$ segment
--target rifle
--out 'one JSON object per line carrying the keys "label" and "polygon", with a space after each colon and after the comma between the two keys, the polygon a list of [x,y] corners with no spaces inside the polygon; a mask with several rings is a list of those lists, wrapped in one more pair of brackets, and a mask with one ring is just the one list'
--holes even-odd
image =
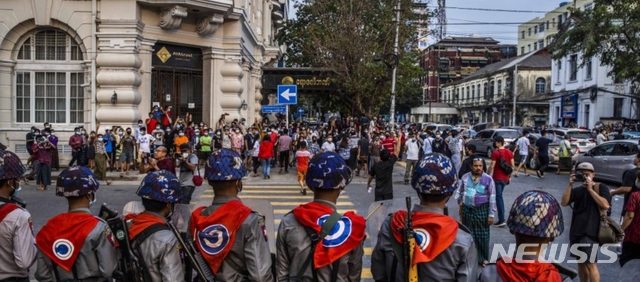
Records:
{"label": "rifle", "polygon": [[171,222],[167,222],[167,224],[170,228],[173,233],[176,237],[178,241],[183,247],[184,254],[188,257],[189,261],[195,270],[198,275],[200,281],[211,282],[215,281],[215,274],[211,270],[209,266],[202,256],[195,248],[189,241],[185,242],[180,232]]}
{"label": "rifle", "polygon": [[417,265],[413,266],[413,261],[416,243],[415,237],[415,233],[413,229],[412,222],[411,197],[406,197],[407,215],[405,221],[405,227],[403,231],[403,242],[404,240],[403,249],[404,267],[408,282],[417,282],[418,278]]}

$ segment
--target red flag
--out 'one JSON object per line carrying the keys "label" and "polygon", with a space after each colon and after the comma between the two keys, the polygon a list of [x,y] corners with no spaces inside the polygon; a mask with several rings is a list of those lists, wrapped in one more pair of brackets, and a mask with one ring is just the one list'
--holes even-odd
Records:
{"label": "red flag", "polygon": [[88,235],[95,227],[98,223],[99,219],[92,215],[87,213],[81,213],[74,212],[70,213],[64,213],[50,219],[40,232],[36,235],[36,243],[39,249],[48,257],[67,272],[70,272],[73,265]]}
{"label": "red flag", "polygon": [[208,216],[201,216],[200,214],[205,207],[200,207],[193,212],[191,218],[191,231],[196,242],[196,246],[215,274],[217,274],[219,268],[233,246],[235,242],[236,233],[246,218],[248,217],[252,210],[244,205],[240,200],[232,200],[219,207],[214,213]]}
{"label": "red flag", "polygon": [[[427,212],[412,212],[412,223],[416,238],[416,247],[412,264],[414,265],[420,263],[429,262],[436,258],[439,254],[448,248],[455,240],[458,229],[458,224],[455,220],[448,216],[440,214]],[[405,226],[407,212],[402,210],[395,213],[392,218],[391,227],[393,235],[397,242],[403,244],[402,236],[403,238],[402,230]]]}
{"label": "red flag", "polygon": [[[342,216],[328,235],[317,243],[314,253],[314,267],[317,269],[323,267],[332,263],[359,246],[365,238],[365,220],[363,217],[356,215],[353,211],[349,211]],[[310,202],[299,206],[293,209],[293,213],[298,222],[302,225],[312,229],[319,234],[321,230],[322,223],[335,211],[331,208],[322,204],[314,202]]]}

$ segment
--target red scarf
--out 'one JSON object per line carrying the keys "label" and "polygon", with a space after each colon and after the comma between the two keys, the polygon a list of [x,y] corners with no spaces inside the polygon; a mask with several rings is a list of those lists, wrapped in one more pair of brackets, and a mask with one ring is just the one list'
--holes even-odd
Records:
{"label": "red scarf", "polygon": [[[448,216],[440,214],[428,212],[412,212],[412,222],[413,228],[416,234],[416,245],[412,265],[431,261],[450,246],[455,240],[458,229],[458,224],[455,220]],[[403,244],[402,235],[402,230],[405,226],[407,212],[402,210],[395,213],[392,218],[391,227],[393,235],[398,243]]]}
{"label": "red scarf", "polygon": [[[366,223],[364,218],[355,214],[352,210],[343,215],[336,225],[328,235],[317,243],[313,256],[314,264],[315,269],[321,268],[334,262],[360,245],[365,240],[365,227]],[[311,202],[298,206],[292,210],[293,214],[298,222],[304,226],[312,229],[319,234],[322,228],[320,221],[323,216],[322,223],[331,214],[335,211],[328,206],[315,202]],[[334,234],[338,232],[342,232],[342,234]]]}
{"label": "red scarf", "polygon": [[156,224],[160,224],[165,225],[167,224],[165,220],[155,215],[148,213],[144,212],[134,216],[131,220],[132,220],[131,226],[129,228],[129,239],[132,240],[139,234],[146,229],[152,225]]}
{"label": "red scarf", "polygon": [[98,223],[99,219],[92,215],[87,213],[82,213],[73,212],[69,213],[64,213],[50,219],[40,232],[36,235],[36,243],[39,249],[48,257],[67,272],[70,272],[73,265],[88,235],[95,227]]}
{"label": "red scarf", "polygon": [[252,210],[246,206],[239,200],[232,200],[222,205],[212,214],[208,216],[201,216],[201,212],[206,207],[200,207],[193,212],[191,218],[191,232],[196,243],[197,248],[213,271],[216,275],[225,258],[233,247],[236,237],[236,233],[246,218],[248,217]]}
{"label": "red scarf", "polygon": [[518,263],[515,259],[511,260],[511,263],[506,263],[502,257],[501,259],[496,262],[497,271],[500,277],[503,281],[518,282],[538,281],[553,282],[560,282],[561,278],[557,269],[551,264],[537,261]]}
{"label": "red scarf", "polygon": [[0,222],[10,213],[15,210],[19,208],[16,204],[10,203],[6,203],[0,207]]}

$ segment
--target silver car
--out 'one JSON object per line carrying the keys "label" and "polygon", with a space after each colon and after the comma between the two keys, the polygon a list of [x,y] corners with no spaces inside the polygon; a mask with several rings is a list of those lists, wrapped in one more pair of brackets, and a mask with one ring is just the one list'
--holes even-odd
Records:
{"label": "silver car", "polygon": [[570,136],[570,143],[577,145],[581,152],[587,151],[595,146],[595,142],[594,137],[589,130],[583,129],[572,129],[558,128],[554,128],[549,130],[554,132],[561,141],[566,135]]}
{"label": "silver car", "polygon": [[622,181],[622,175],[627,170],[635,167],[633,162],[635,157],[638,153],[640,151],[637,140],[617,140],[615,141],[611,141],[598,145],[579,156],[576,163],[588,162],[593,165],[596,173],[596,179],[609,181],[611,182],[620,184]]}
{"label": "silver car", "polygon": [[474,138],[469,141],[469,144],[472,144],[476,146],[476,152],[481,153],[486,153],[489,158],[494,150],[493,146],[494,142],[494,136],[502,136],[505,141],[505,146],[508,148],[510,144],[514,142],[518,136],[517,130],[511,129],[504,129],[501,128],[497,129],[486,129],[479,131]]}

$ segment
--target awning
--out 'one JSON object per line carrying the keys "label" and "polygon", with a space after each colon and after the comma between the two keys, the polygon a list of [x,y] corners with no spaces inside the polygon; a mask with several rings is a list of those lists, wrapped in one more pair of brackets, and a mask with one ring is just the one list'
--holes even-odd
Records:
{"label": "awning", "polygon": [[411,114],[423,114],[442,115],[457,115],[458,113],[457,109],[453,107],[443,106],[433,106],[430,108],[427,106],[423,106],[419,107],[416,107],[411,109]]}

